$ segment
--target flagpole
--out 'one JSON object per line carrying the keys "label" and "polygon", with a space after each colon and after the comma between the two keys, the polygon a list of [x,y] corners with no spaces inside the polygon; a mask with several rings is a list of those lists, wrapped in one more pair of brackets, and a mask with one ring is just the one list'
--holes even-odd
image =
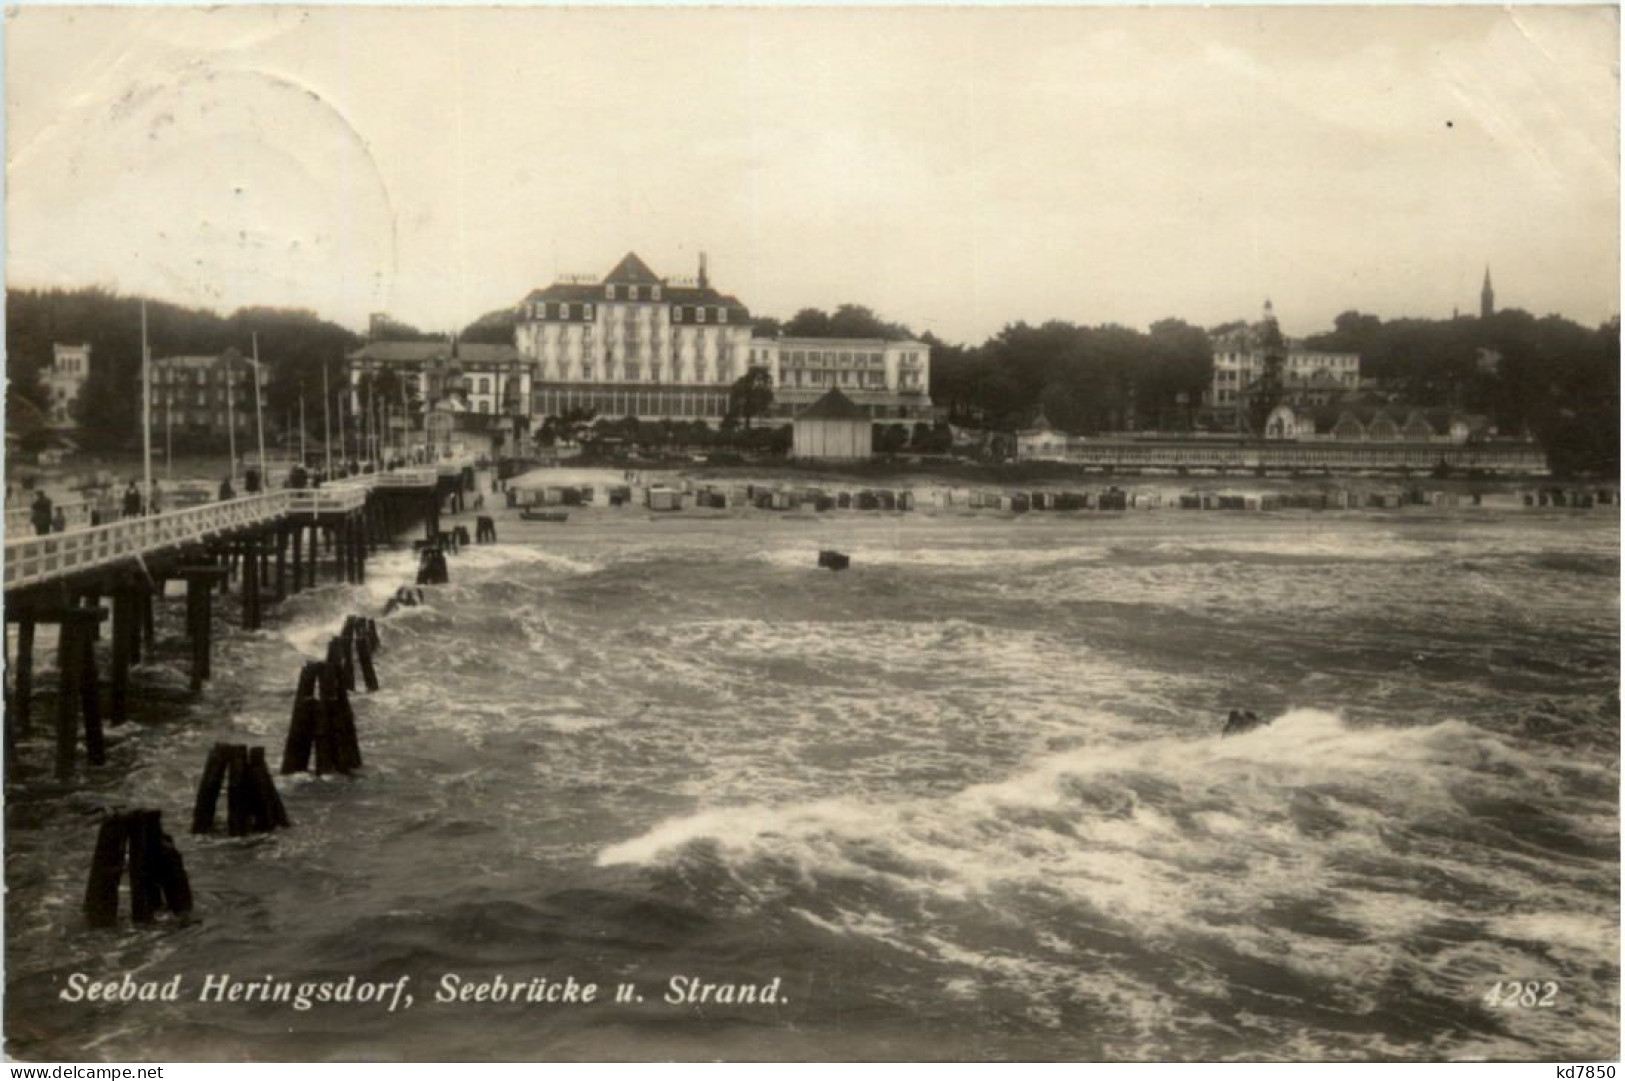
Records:
{"label": "flagpole", "polygon": [[143,497],[143,514],[149,513],[153,481],[152,472],[151,423],[150,411],[151,399],[151,361],[148,337],[147,304],[143,298],[141,310],[142,350],[143,423],[144,469],[145,491]]}
{"label": "flagpole", "polygon": [[230,457],[229,477],[231,487],[235,490],[236,484],[234,390],[234,366],[235,356],[228,354],[226,372],[226,393],[228,408],[228,450]]}
{"label": "flagpole", "polygon": [[303,468],[307,467],[306,423],[305,400],[303,394],[303,385],[301,380],[300,389],[299,408],[300,422],[300,460],[299,465]]}
{"label": "flagpole", "polygon": [[322,368],[324,428],[324,447],[325,477],[332,478],[331,427],[329,400],[329,381],[327,364],[324,360]]}
{"label": "flagpole", "polygon": [[251,334],[253,353],[256,417],[260,466],[260,487],[263,492],[269,489],[269,478],[267,469],[260,382],[260,361],[257,343],[257,331]]}
{"label": "flagpole", "polygon": [[174,402],[169,396],[171,392],[166,390],[165,417],[166,439],[166,479],[172,480],[172,418]]}

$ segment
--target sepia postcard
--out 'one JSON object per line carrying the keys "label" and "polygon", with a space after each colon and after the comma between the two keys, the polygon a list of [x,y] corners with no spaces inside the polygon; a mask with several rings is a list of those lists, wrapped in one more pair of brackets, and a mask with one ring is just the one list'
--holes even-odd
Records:
{"label": "sepia postcard", "polygon": [[739,1061],[1443,1062],[1610,1063],[1620,1056],[1620,8],[1605,6],[833,7],[13,6],[4,19],[6,356],[4,1053],[32,1063]]}

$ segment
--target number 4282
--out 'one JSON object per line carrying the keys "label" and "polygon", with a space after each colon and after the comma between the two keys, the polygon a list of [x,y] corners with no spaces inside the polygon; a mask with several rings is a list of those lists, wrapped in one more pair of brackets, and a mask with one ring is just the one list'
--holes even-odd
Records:
{"label": "number 4282", "polygon": [[1560,986],[1554,981],[1499,981],[1485,994],[1484,1003],[1488,1008],[1555,1008]]}

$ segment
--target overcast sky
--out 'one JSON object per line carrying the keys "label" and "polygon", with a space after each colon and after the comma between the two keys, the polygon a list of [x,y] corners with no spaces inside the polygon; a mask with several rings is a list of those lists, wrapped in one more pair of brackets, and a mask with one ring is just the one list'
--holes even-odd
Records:
{"label": "overcast sky", "polygon": [[1015,319],[1146,324],[1172,314],[1205,324],[1254,315],[1269,295],[1289,333],[1314,332],[1350,306],[1387,317],[1476,311],[1484,265],[1492,263],[1499,303],[1598,323],[1619,309],[1617,12],[1609,7],[1417,9],[954,10],[24,9],[6,19],[7,272],[13,285],[104,285],[226,311],[248,303],[307,307],[358,329],[375,309],[428,328],[451,329],[565,273],[603,274],[629,249],[664,275],[690,275],[705,250],[715,283],[763,315],[854,301],[951,340],[979,341]]}

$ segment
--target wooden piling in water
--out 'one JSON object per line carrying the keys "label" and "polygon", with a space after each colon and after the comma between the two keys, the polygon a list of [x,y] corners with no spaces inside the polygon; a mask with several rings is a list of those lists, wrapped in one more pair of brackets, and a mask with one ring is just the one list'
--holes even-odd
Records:
{"label": "wooden piling in water", "polygon": [[119,888],[124,870],[128,837],[128,820],[125,814],[117,813],[104,818],[99,828],[84,898],[84,912],[89,925],[98,929],[117,925],[119,902]]}
{"label": "wooden piling in water", "polygon": [[305,662],[300,672],[280,772],[285,775],[308,770],[322,714],[321,703],[317,696],[319,673],[324,666],[322,662]]}
{"label": "wooden piling in water", "polygon": [[139,924],[151,922],[162,901],[162,890],[159,882],[161,854],[159,850],[161,842],[158,832],[158,811],[138,810],[128,812],[128,860],[132,916],[132,922]]}
{"label": "wooden piling in water", "polygon": [[249,826],[257,832],[267,832],[273,829],[290,827],[291,823],[267,766],[264,748],[253,747],[248,750],[246,778],[252,797],[251,806],[253,810]]}
{"label": "wooden piling in water", "polygon": [[248,823],[250,816],[250,795],[247,784],[247,753],[245,745],[227,745],[225,754],[227,809],[227,830],[229,836],[241,836],[248,832]]}
{"label": "wooden piling in water", "polygon": [[227,744],[217,742],[210,750],[195,798],[191,830],[195,834],[212,832],[219,796],[227,774]]}

